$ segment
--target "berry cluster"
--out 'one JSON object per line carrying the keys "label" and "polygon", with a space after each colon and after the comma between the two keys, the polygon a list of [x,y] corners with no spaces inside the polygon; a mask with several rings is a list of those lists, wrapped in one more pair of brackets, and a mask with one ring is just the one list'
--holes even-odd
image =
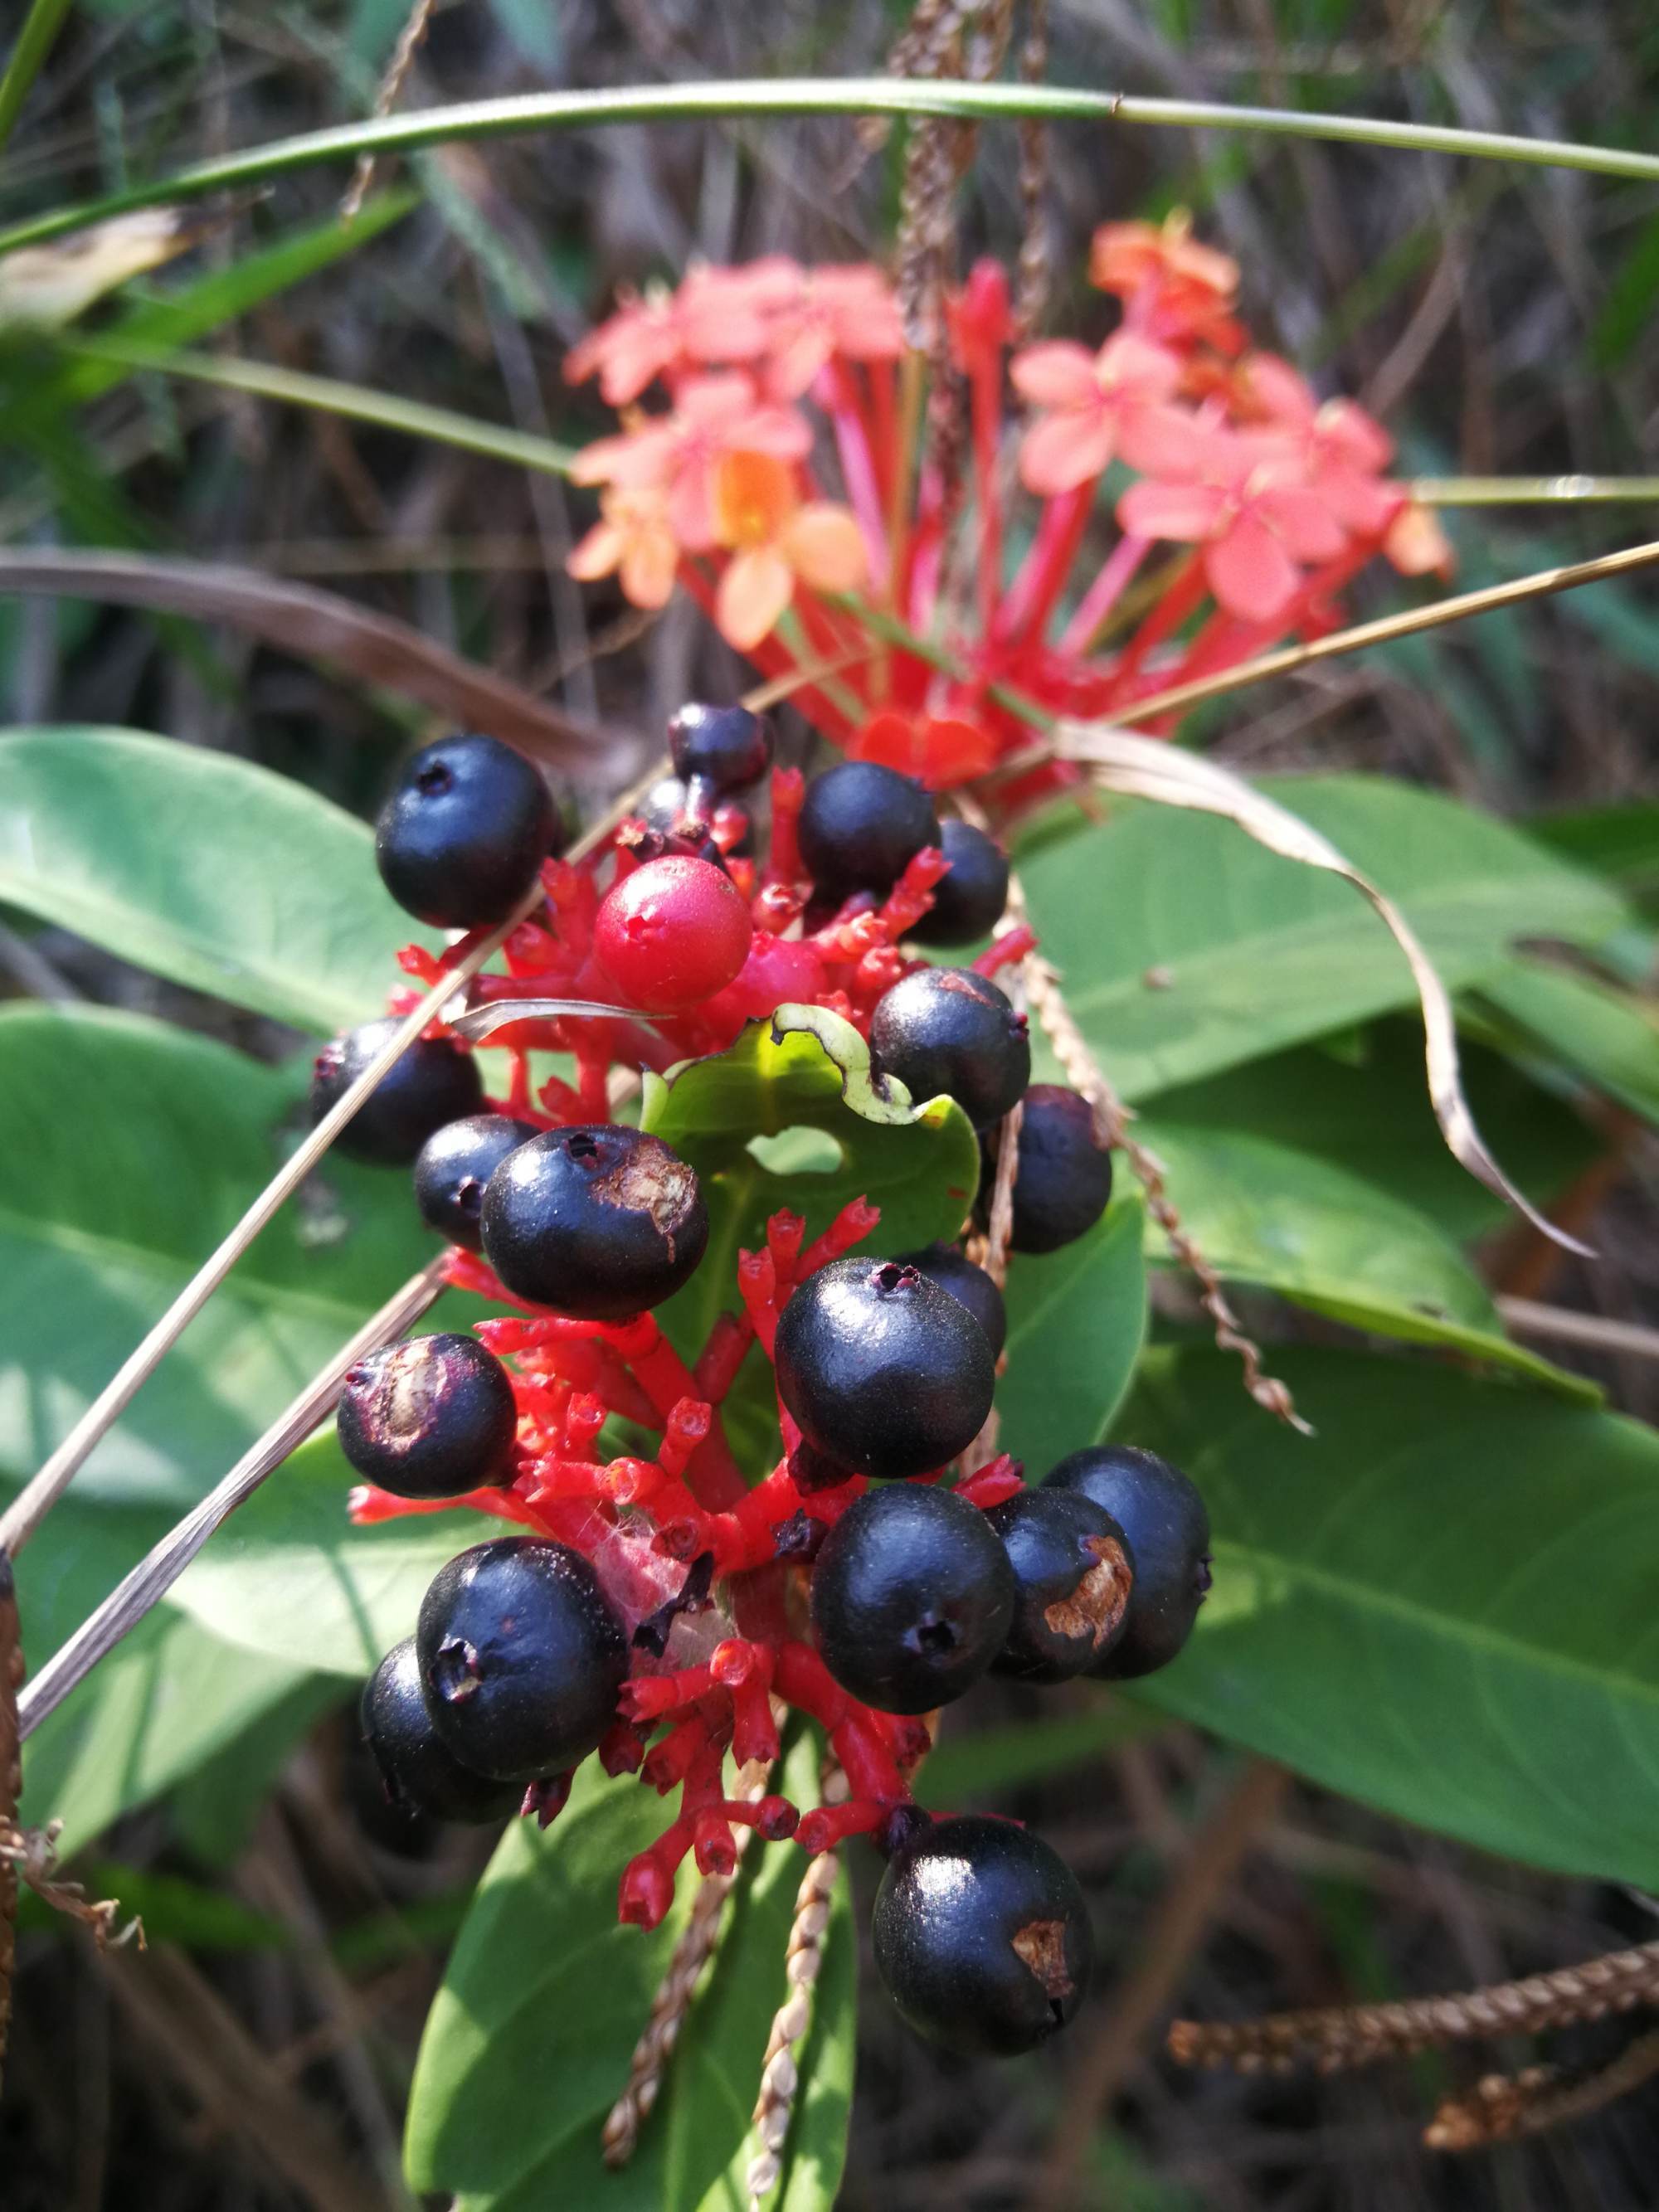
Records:
{"label": "berry cluster", "polygon": [[[505,945],[506,974],[478,979],[486,1000],[577,996],[627,1011],[596,1018],[508,1018],[511,1096],[487,1101],[471,1053],[438,1023],[371,1095],[345,1139],[362,1157],[411,1164],[420,1213],[451,1244],[450,1279],[512,1310],[466,1334],[433,1334],[381,1347],[349,1371],[337,1417],[359,1522],[465,1505],[519,1526],[451,1559],[365,1692],[362,1724],[394,1804],[465,1821],[557,1814],[586,1757],[678,1796],[676,1816],[621,1875],[620,1917],[649,1928],[665,1917],[686,1856],[706,1875],[734,1869],[738,1826],[818,1851],[863,1832],[888,1856],[873,1927],[879,1972],[915,2028],[963,2051],[1025,2050],[1070,2018],[1087,1984],[1090,1934],[1082,1893],[1055,1854],[1016,1823],[923,1814],[909,1782],[931,1740],[926,1717],[993,1672],[1039,1682],[1144,1674],[1180,1650],[1207,1584],[1207,1521],[1192,1484],[1151,1453],[1097,1446],[1073,1454],[1030,1490],[1007,1455],[957,1468],[990,1416],[1006,1321],[998,1283],[955,1245],[884,1254],[877,1209],[859,1200],[810,1243],[800,1215],[775,1212],[696,1358],[684,1359],[653,1316],[704,1264],[709,1224],[697,1173],[657,1137],[610,1118],[612,1066],[665,1067],[798,1000],[835,1009],[866,1036],[878,1079],[956,1100],[989,1144],[1020,1103],[1012,1249],[1048,1252],[1086,1231],[1107,1204],[1111,1171],[1085,1102],[1064,1088],[1031,1085],[1026,1024],[991,977],[1032,942],[1010,929],[969,967],[930,966],[906,946],[970,945],[994,931],[1007,890],[1007,864],[989,837],[938,817],[922,788],[882,764],[844,762],[812,782],[774,770],[769,858],[737,797],[771,769],[770,732],[746,709],[686,707],[670,730],[674,777],[584,862],[550,857],[558,826],[538,775],[491,738],[457,737],[416,755],[381,819],[377,853],[386,884],[416,914],[475,933],[513,914],[541,880],[546,897]],[[849,1784],[845,1802],[808,1810],[729,1785],[725,1766],[769,1768],[787,1708],[819,1725]],[[724,1433],[721,1406],[754,1345],[772,1362],[782,1451],[769,1474],[746,1482]],[[313,1102],[320,1113],[374,1054],[385,1025],[368,1024],[319,1055]],[[531,1051],[570,1050],[577,1073],[532,1091]],[[408,951],[404,968],[434,981],[472,940],[438,958]]]}

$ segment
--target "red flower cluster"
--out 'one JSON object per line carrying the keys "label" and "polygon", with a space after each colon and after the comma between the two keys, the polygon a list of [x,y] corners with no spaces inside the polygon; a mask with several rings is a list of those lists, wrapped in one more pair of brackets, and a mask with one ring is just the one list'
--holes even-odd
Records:
{"label": "red flower cluster", "polygon": [[[572,573],[588,579],[614,572],[635,605],[661,606],[678,580],[767,676],[824,670],[795,702],[836,744],[945,786],[978,775],[1032,736],[1010,693],[1049,712],[1097,716],[1253,656],[1279,638],[1329,629],[1334,595],[1379,552],[1407,574],[1446,567],[1449,553],[1437,523],[1388,475],[1391,441],[1353,402],[1319,402],[1298,371],[1251,348],[1237,315],[1237,265],[1194,240],[1181,214],[1163,224],[1107,224],[1094,238],[1091,280],[1121,301],[1121,325],[1097,351],[1067,340],[1013,346],[1007,282],[1000,266],[981,262],[946,307],[953,361],[965,385],[972,497],[961,501],[921,450],[924,411],[890,286],[873,267],[803,270],[778,257],[737,269],[697,269],[679,287],[627,305],[570,353],[568,378],[595,376],[624,428],[585,449],[574,473],[601,489],[601,520],[571,555]],[[1116,463],[1136,475],[1113,502],[1116,534],[1103,552],[1092,540],[1103,473]],[[1043,503],[1024,552],[1010,562],[1009,494],[1018,482]],[[1188,549],[1149,578],[1142,572],[1158,543]],[[926,655],[892,641],[892,623],[937,645]],[[669,411],[647,414],[637,402],[653,386],[666,391]],[[1011,389],[1028,411],[1017,432],[1006,418]]]}

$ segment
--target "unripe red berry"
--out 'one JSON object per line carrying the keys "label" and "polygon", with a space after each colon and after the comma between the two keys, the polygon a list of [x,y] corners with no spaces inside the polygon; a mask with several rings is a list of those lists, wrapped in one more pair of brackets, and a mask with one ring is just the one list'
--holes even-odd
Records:
{"label": "unripe red berry", "polygon": [[710,861],[669,854],[644,864],[613,887],[599,907],[593,928],[596,958],[621,1000],[645,1012],[672,1012],[703,1000],[732,982],[744,966],[754,931],[748,905],[724,872]]}

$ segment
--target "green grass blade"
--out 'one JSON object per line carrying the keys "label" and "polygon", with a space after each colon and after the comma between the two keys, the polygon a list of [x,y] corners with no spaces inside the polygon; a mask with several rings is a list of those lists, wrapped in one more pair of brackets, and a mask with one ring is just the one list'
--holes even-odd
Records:
{"label": "green grass blade", "polygon": [[0,77],[0,147],[7,141],[27,94],[68,14],[72,0],[34,0],[8,60],[3,77]]}
{"label": "green grass blade", "polygon": [[280,140],[192,166],[173,175],[37,217],[0,232],[0,252],[48,239],[131,209],[258,183],[320,164],[403,152],[450,140],[521,134],[539,130],[673,120],[894,112],[980,120],[1022,118],[1232,130],[1567,168],[1659,182],[1659,154],[1363,117],[1148,97],[1072,88],[878,77],[673,83],[511,96],[372,118]]}
{"label": "green grass blade", "polygon": [[568,475],[574,452],[551,441],[494,424],[444,408],[403,399],[351,383],[254,362],[116,342],[59,340],[60,350],[77,360],[106,363],[129,370],[152,370],[295,405],[307,407],[444,444],[542,473]]}

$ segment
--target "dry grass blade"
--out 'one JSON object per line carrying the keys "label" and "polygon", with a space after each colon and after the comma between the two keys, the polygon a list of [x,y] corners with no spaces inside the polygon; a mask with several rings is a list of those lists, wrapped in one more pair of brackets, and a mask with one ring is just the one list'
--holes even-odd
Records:
{"label": "dry grass blade", "polygon": [[0,592],[81,598],[164,611],[198,620],[222,623],[307,659],[326,662],[363,683],[383,688],[541,757],[568,764],[591,758],[604,735],[539,701],[506,678],[469,663],[401,622],[363,609],[331,592],[253,570],[188,560],[124,553],[19,550],[0,549]]}
{"label": "dry grass blade", "polygon": [[1467,1992],[1380,2004],[1292,2012],[1233,2023],[1174,2022],[1167,2044],[1177,2063],[1195,2067],[1225,2067],[1241,2072],[1288,2071],[1302,2064],[1331,2074],[1447,2044],[1542,2032],[1659,2003],[1659,1942],[1590,1960],[1580,1965]]}
{"label": "dry grass blade", "polygon": [[295,1398],[246,1454],[126,1577],[33,1678],[17,1703],[20,1741],[29,1735],[111,1650],[158,1603],[217,1528],[332,1412],[349,1369],[368,1351],[400,1335],[427,1311],[443,1290],[446,1261],[441,1256],[415,1275],[381,1308]]}
{"label": "dry grass blade", "polygon": [[[246,1249],[323,1156],[392,1065],[483,968],[544,896],[538,881],[509,916],[423,997],[399,1025],[390,1042],[321,1120],[78,1420],[0,1520],[0,1547],[15,1557],[95,1445]],[[599,847],[667,768],[666,761],[658,763],[571,847],[568,858],[578,860]]]}
{"label": "dry grass blade", "polygon": [[56,243],[21,249],[0,258],[0,331],[52,329],[74,319],[107,292],[190,250],[222,225],[228,215],[165,206],[141,210],[74,232]]}
{"label": "dry grass blade", "polygon": [[522,1021],[566,1018],[600,1018],[636,1020],[637,1011],[599,1002],[558,997],[542,997],[501,1001],[454,1018],[448,1025],[458,1035],[474,1043],[482,1042],[501,1029]]}
{"label": "dry grass blade", "polygon": [[1121,720],[1141,723],[1344,654],[1464,620],[1493,609],[1508,607],[1659,564],[1659,542],[1652,542],[1588,561],[1551,568],[1508,582],[1439,600],[1431,605],[1352,626],[1321,639],[1270,653],[1211,676],[1180,684],[1133,702],[1121,709]]}
{"label": "dry grass blade", "polygon": [[[378,116],[388,115],[398,101],[418,50],[427,34],[434,9],[434,0],[416,0],[399,36],[378,92],[374,112]],[[341,222],[352,221],[360,211],[374,175],[375,160],[372,155],[361,155],[339,210]]]}
{"label": "dry grass blade", "polygon": [[1425,1027],[1427,1079],[1431,1103],[1448,1148],[1463,1167],[1555,1243],[1583,1256],[1595,1256],[1588,1247],[1538,1212],[1503,1171],[1482,1140],[1463,1093],[1451,1000],[1425,948],[1399,907],[1312,827],[1224,768],[1202,757],[1103,725],[1061,723],[1055,732],[1060,756],[1087,764],[1103,787],[1170,805],[1213,813],[1232,821],[1259,843],[1287,859],[1338,875],[1358,889],[1376,912],[1406,956],[1417,990]]}

